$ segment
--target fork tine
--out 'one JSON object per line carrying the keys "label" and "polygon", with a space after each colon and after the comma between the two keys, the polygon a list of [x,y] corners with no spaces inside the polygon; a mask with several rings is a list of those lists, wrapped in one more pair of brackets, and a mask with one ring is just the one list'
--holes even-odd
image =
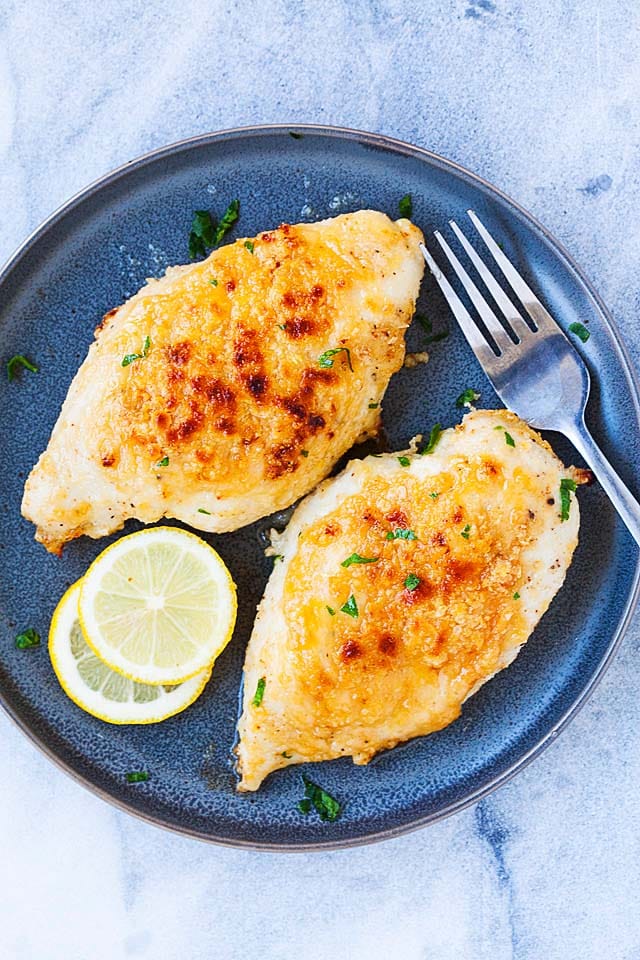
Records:
{"label": "fork tine", "polygon": [[446,278],[424,244],[420,244],[420,248],[429,269],[446,299],[471,348],[485,371],[491,370],[496,360],[496,355],[484,337]]}
{"label": "fork tine", "polygon": [[557,333],[561,329],[535,295],[524,279],[514,267],[483,224],[472,209],[468,209],[467,213],[471,220],[514,292],[520,300],[537,329],[544,328],[551,332]]}
{"label": "fork tine", "polygon": [[504,353],[508,348],[513,346],[513,342],[508,335],[495,314],[452,250],[439,232],[435,230],[434,234],[450,263],[464,287],[496,345],[500,354]]}
{"label": "fork tine", "polygon": [[503,315],[508,325],[519,339],[532,332],[530,328],[519,311],[506,294],[468,239],[454,220],[450,220],[449,223],[456,236],[461,244]]}

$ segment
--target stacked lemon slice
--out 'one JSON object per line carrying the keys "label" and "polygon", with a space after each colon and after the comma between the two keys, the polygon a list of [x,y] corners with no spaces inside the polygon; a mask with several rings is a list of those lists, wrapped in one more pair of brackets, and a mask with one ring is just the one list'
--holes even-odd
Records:
{"label": "stacked lemon slice", "polygon": [[176,714],[194,702],[209,679],[215,660],[231,638],[236,616],[236,591],[231,575],[217,552],[197,536],[173,527],[156,527],[122,538],[100,554],[83,577],[66,592],[53,615],[49,638],[49,651],[54,670],[65,692],[76,704],[93,715],[111,723],[154,723]]}

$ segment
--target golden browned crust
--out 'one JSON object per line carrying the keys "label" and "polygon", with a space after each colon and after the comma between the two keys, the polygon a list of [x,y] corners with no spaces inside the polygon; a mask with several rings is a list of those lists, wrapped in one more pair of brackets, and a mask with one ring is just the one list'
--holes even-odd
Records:
{"label": "golden browned crust", "polygon": [[[321,479],[359,435],[374,433],[379,421],[378,404],[391,374],[400,367],[404,353],[403,332],[411,317],[422,269],[417,248],[421,233],[406,221],[401,228],[382,214],[366,211],[318,224],[285,225],[255,237],[252,251],[241,240],[217,250],[204,262],[168,270],[164,279],[151,282],[122,307],[109,311],[96,331],[96,342],[76,378],[47,451],[27,483],[24,512],[38,524],[38,538],[54,551],[66,540],[84,533],[94,536],[116,529],[128,515],[147,520],[174,515],[205,529],[228,530],[291,503]],[[69,478],[65,495],[57,502],[55,486],[61,485],[69,446],[75,446],[81,474],[95,473],[97,484],[89,509],[85,492],[74,500],[75,485]],[[95,518],[101,483],[110,486],[114,523]],[[192,501],[199,491],[215,495],[215,503],[200,503],[208,511],[199,515]],[[34,505],[37,483],[46,482],[53,496]],[[124,355],[144,352],[143,356],[122,368]]]}
{"label": "golden browned crust", "polygon": [[[569,475],[544,439],[508,411],[475,411],[455,429],[445,431],[433,454],[424,457],[411,452],[352,462],[342,474],[302,502],[275,546],[284,559],[274,567],[246,655],[244,709],[239,725],[240,790],[255,790],[269,771],[294,763],[352,756],[355,763],[366,764],[375,753],[407,739],[441,729],[457,717],[466,698],[513,659],[560,586],[577,540],[578,510],[573,493],[569,517],[561,518],[559,493],[562,479]],[[250,701],[260,676],[265,678],[265,693],[259,709]]]}

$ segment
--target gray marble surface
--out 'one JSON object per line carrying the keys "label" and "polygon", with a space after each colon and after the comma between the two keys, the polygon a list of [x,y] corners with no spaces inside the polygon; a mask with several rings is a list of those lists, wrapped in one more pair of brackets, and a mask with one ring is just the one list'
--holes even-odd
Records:
{"label": "gray marble surface", "polygon": [[[205,2],[87,3],[4,0],[0,7],[0,255],[3,259],[55,207],[92,179],[147,150],[202,131],[260,122],[297,120],[341,124],[393,134],[455,159],[496,183],[541,219],[581,263],[610,307],[638,363],[638,225],[640,221],[640,9],[628,0],[426,0],[264,0],[260,3]],[[219,849],[168,834],[123,815],[86,792],[47,762],[4,716],[0,718],[0,957],[5,960],[91,960],[261,957],[278,960],[307,956],[353,960],[505,960],[640,959],[640,729],[640,631],[637,617],[615,662],[588,705],[553,747],[508,785],[470,810],[426,830],[383,844],[330,854],[274,855]]]}

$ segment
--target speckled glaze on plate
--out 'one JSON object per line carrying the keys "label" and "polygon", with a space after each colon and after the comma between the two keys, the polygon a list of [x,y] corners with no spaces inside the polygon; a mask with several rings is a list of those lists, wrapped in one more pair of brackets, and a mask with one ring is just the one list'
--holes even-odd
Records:
{"label": "speckled glaze on plate", "polygon": [[[273,562],[263,556],[265,520],[232,534],[208,537],[227,562],[239,588],[239,614],[236,630],[200,700],[184,713],[154,727],[113,727],[85,714],[65,697],[51,669],[45,647],[18,651],[12,642],[17,631],[32,625],[45,637],[56,601],[111,539],[73,541],[58,560],[33,541],[33,527],[19,515],[24,478],[45,446],[69,384],[90,343],[98,320],[168,265],[187,261],[187,239],[193,210],[207,208],[220,214],[233,196],[241,200],[240,235],[249,235],[287,221],[314,220],[369,206],[396,216],[399,197],[412,193],[415,221],[428,234],[472,205],[558,319],[588,323],[592,336],[586,345],[577,344],[589,365],[594,385],[588,413],[591,428],[609,458],[632,487],[640,450],[638,394],[626,356],[605,307],[565,252],[532,217],[489,184],[430,152],[376,135],[325,127],[253,127],[202,136],[153,152],[104,177],[67,203],[28,239],[0,274],[0,352],[2,359],[25,352],[39,363],[40,374],[23,373],[14,383],[0,377],[2,527],[0,533],[0,696],[4,707],[35,744],[74,777],[109,801],[158,825],[222,844],[279,850],[341,847],[397,835],[463,808],[512,776],[552,741],[592,691],[616,650],[638,594],[638,555],[629,536],[598,486],[581,491],[582,537],[565,586],[516,661],[466,704],[460,720],[445,730],[382,754],[367,767],[356,767],[348,759],[276,772],[255,795],[237,795],[231,761],[243,656],[257,604]],[[465,386],[480,389],[484,406],[500,406],[461,335],[453,326],[448,340],[432,345],[429,364],[400,371],[392,380],[382,408],[387,444],[395,450],[437,421],[449,426],[460,418],[454,400]],[[345,804],[342,817],[332,824],[298,813],[302,768]],[[429,277],[425,277],[418,309],[428,314],[437,328],[451,324],[447,309]],[[564,462],[577,462],[569,444],[553,434],[549,438]],[[408,334],[409,349],[421,349],[425,336],[415,322]],[[124,773],[142,768],[151,774],[146,783],[127,784]]]}

